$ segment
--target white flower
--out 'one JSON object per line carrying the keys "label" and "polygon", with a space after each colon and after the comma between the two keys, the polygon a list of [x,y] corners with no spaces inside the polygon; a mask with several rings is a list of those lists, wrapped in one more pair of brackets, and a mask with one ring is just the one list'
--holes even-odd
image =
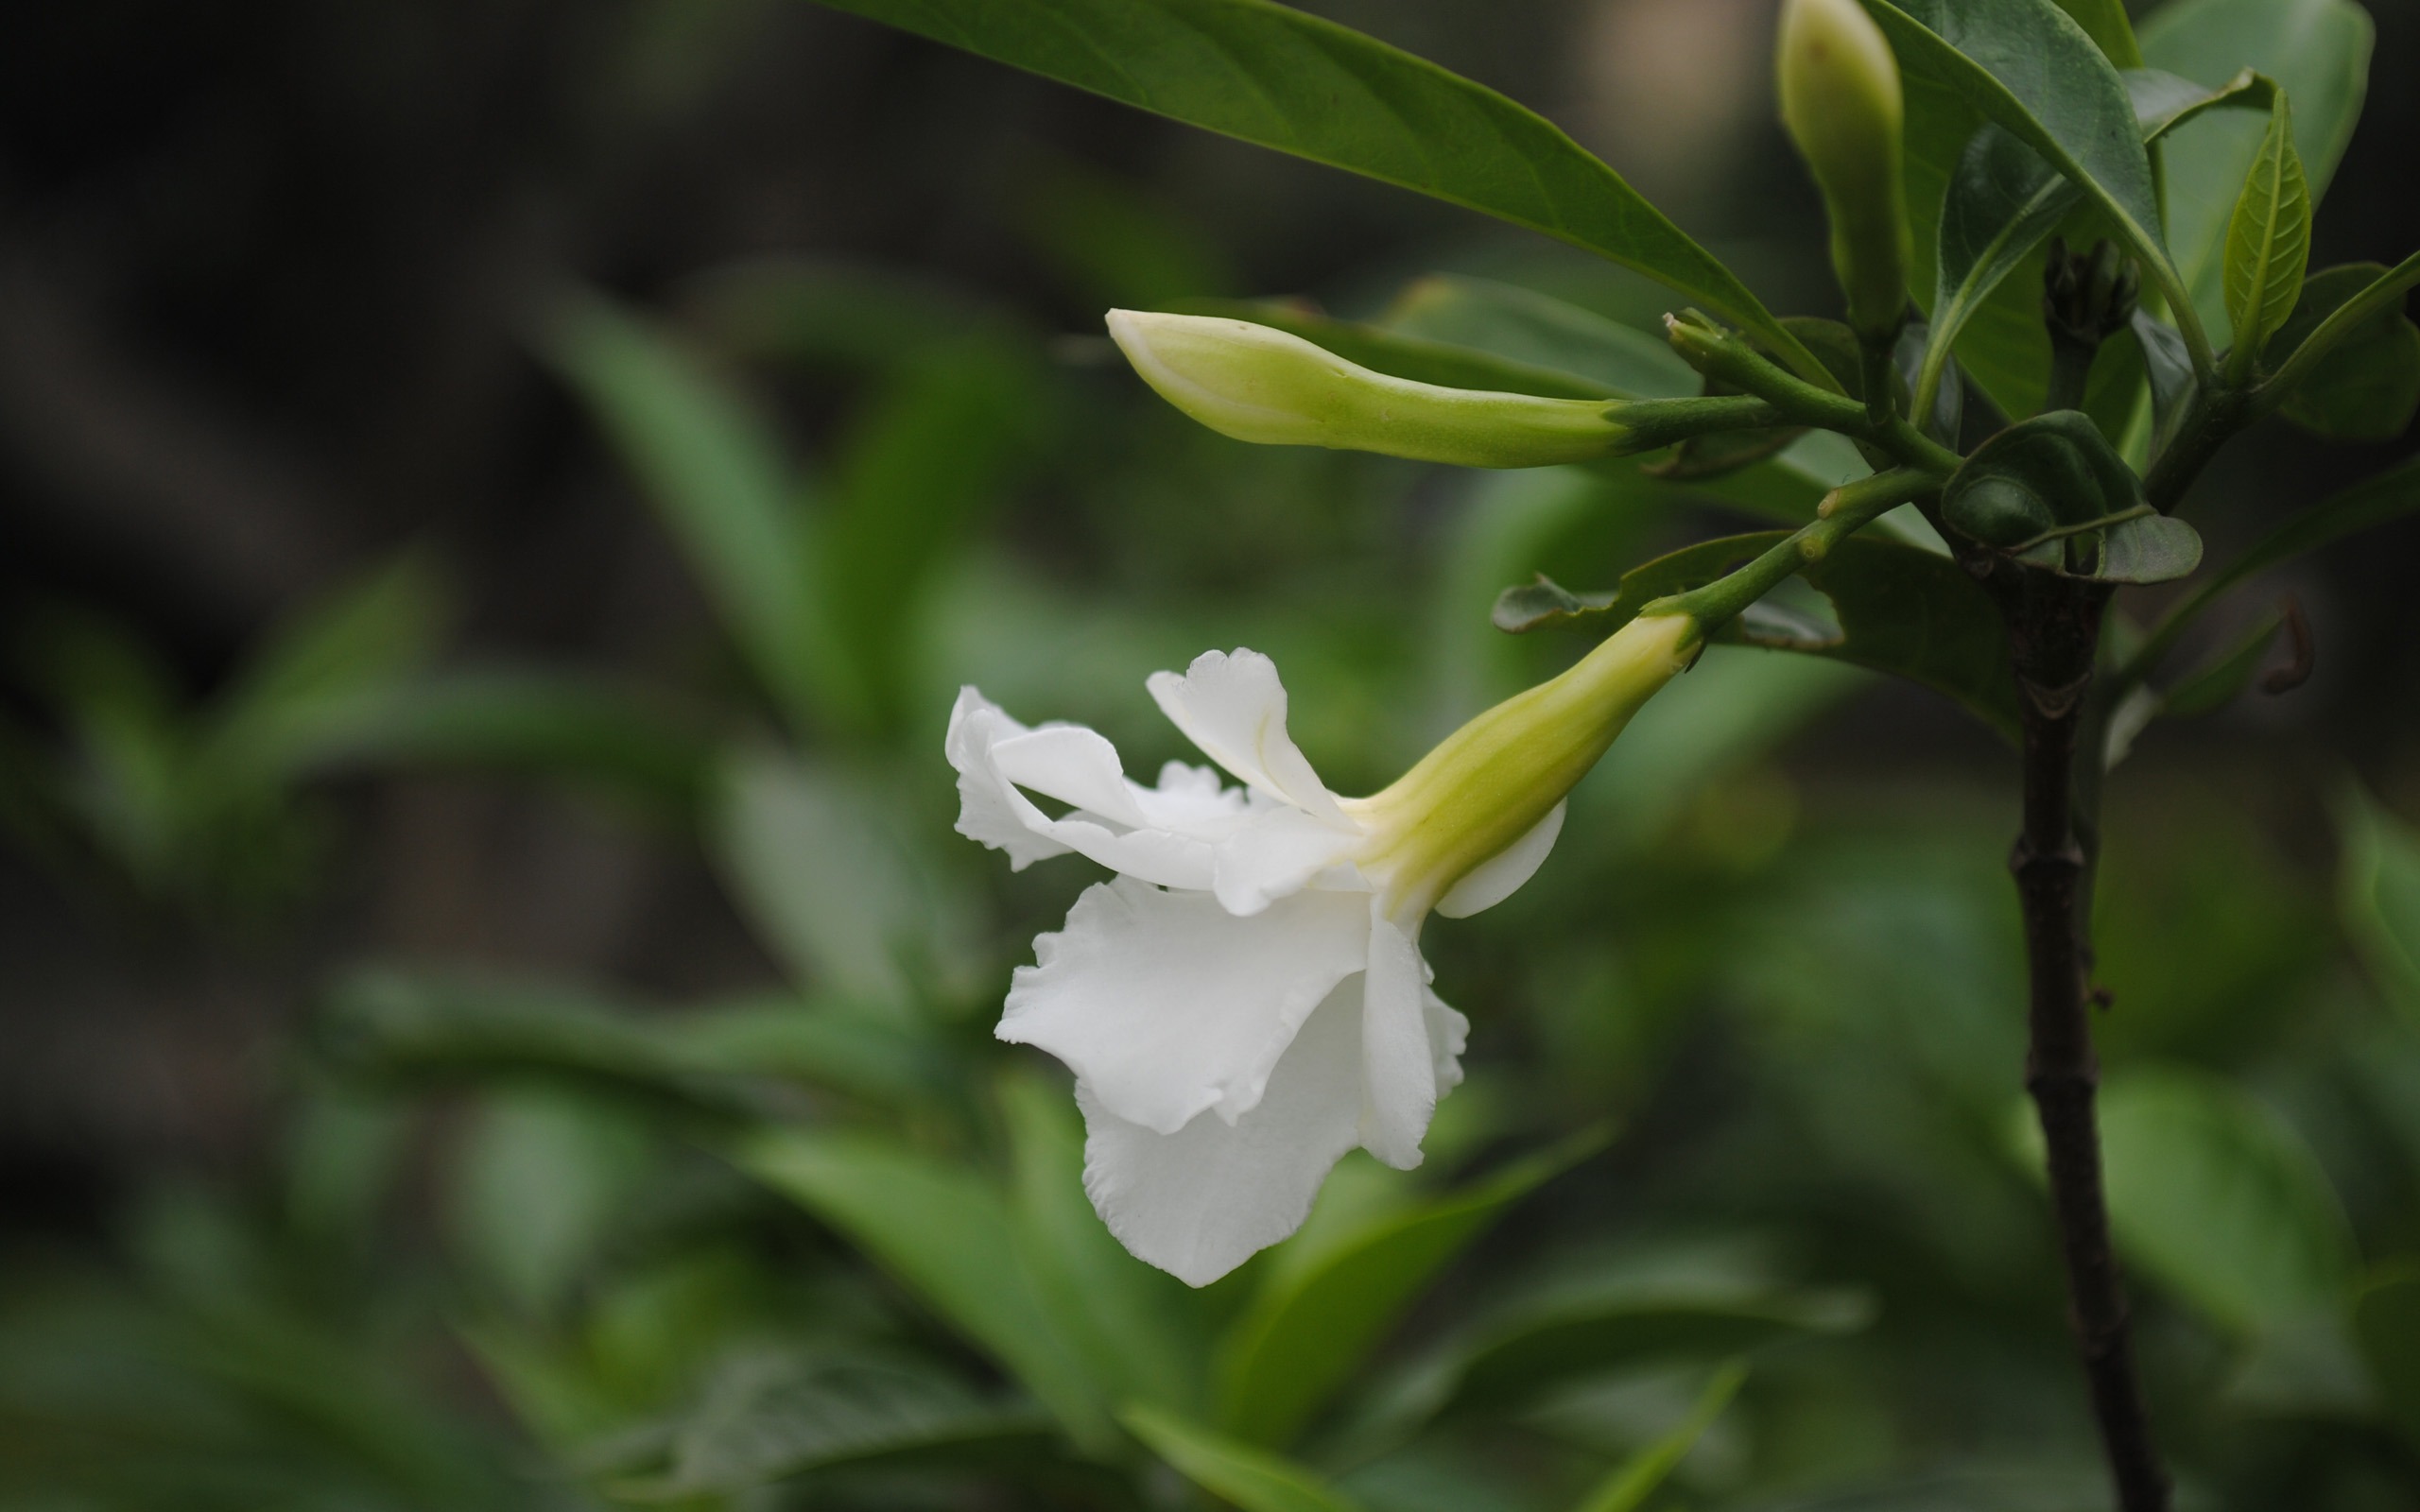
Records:
{"label": "white flower", "polygon": [[1331,794],[1287,733],[1287,697],[1270,659],[1252,651],[1204,653],[1184,674],[1155,673],[1148,687],[1162,710],[1193,743],[1245,786],[1225,788],[1215,770],[1169,762],[1152,788],[1126,779],[1115,748],[1092,730],[1058,723],[1028,730],[967,687],[953,711],[945,746],[961,795],[960,833],[1008,853],[1014,868],[1074,850],[1119,874],[1081,894],[1061,932],[1036,939],[1036,964],[1016,970],[997,1037],[1047,1050],[1072,1069],[1087,1126],[1085,1188],[1108,1227],[1136,1256],[1201,1286],[1300,1227],[1328,1170],[1356,1144],[1395,1168],[1415,1167],[1437,1098],[1458,1083],[1468,1022],[1433,993],[1417,938],[1428,912],[1464,917],[1510,897],[1541,865],[1564,822],[1563,799],[1635,710],[1694,652],[1698,628],[1683,616],[1634,620],[1570,671],[1473,719],[1380,795],[1354,800]]}

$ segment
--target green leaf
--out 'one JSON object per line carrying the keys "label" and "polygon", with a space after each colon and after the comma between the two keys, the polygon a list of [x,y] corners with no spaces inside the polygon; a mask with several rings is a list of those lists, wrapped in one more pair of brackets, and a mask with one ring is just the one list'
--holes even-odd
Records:
{"label": "green leaf", "polygon": [[2358,533],[2394,522],[2420,509],[2420,459],[2412,457],[2295,516],[2221,569],[2165,616],[2130,663],[2129,674],[2137,678],[2156,666],[2196,619],[2225,593],[2249,577]]}
{"label": "green leaf", "polygon": [[527,1088],[486,1097],[447,1169],[450,1237],[467,1270],[527,1314],[543,1318],[556,1312],[577,1285],[646,1169],[651,1151],[648,1128],[625,1108],[553,1090]]}
{"label": "green leaf", "polygon": [[2140,68],[2143,59],[2122,0],[2058,0],[2058,4],[2081,27],[2113,64],[2121,69]]}
{"label": "green leaf", "polygon": [[2357,1295],[2353,1312],[2353,1336],[2372,1377],[2377,1393],[2389,1417],[2414,1451],[2420,1451],[2420,1349],[2413,1346],[2420,1338],[2420,1266],[2408,1263],[2372,1277]]}
{"label": "green leaf", "polygon": [[1018,1253],[1014,1227],[1000,1194],[977,1175],[875,1135],[766,1130],[735,1143],[729,1153],[736,1166],[804,1207],[860,1248],[1042,1400],[1078,1444],[1096,1450],[1112,1441],[1102,1389],[1072,1345],[1057,1332]]}
{"label": "green leaf", "polygon": [[2099,1112],[2111,1221],[2121,1248],[2146,1272],[2222,1326],[2247,1335],[2338,1310],[2353,1276],[2354,1253],[2347,1222],[2313,1155],[2281,1120],[2231,1085],[2201,1073],[2146,1069],[2111,1077],[2101,1091]]}
{"label": "green leaf", "polygon": [[2285,622],[2281,613],[2273,611],[2263,616],[2229,646],[2202,668],[2188,675],[2161,696],[2161,712],[2169,716],[2189,717],[2215,712],[2232,702],[2247,688]]}
{"label": "green leaf", "polygon": [[1194,1327],[1195,1298],[1180,1281],[1129,1254],[1104,1225],[1084,1193],[1084,1131],[1068,1091],[1021,1070],[1004,1076],[997,1091],[1012,1160],[1011,1214],[1028,1268],[1057,1332],[1085,1355],[1089,1371],[1111,1400],[1192,1410],[1199,1405],[1209,1350]]}
{"label": "green leaf", "polygon": [[1357,1503],[1333,1487],[1309,1468],[1227,1437],[1173,1414],[1137,1405],[1121,1412],[1120,1418],[1132,1433],[1186,1479],[1244,1512],[1357,1512]]}
{"label": "green leaf", "polygon": [[[2017,727],[2016,696],[2001,618],[1965,572],[1938,552],[1861,534],[1843,541],[1801,575],[1829,601],[1836,625],[1782,632],[1761,625],[1740,625],[1724,635],[1753,644],[1813,655],[1906,678],[1954,698],[1999,732],[2014,739]],[[1546,578],[1504,591],[1493,613],[1497,627],[1516,633],[1546,626],[1581,623],[1608,635],[1634,617],[1645,604],[1715,580],[1789,536],[1779,531],[1717,539],[1659,558],[1625,575],[1617,591],[1577,594]]]}
{"label": "green leaf", "polygon": [[356,705],[367,696],[389,691],[427,666],[439,648],[449,609],[447,588],[432,561],[415,553],[402,556],[316,605],[280,630],[244,670],[216,713],[209,738],[218,759],[253,763],[286,771],[304,761],[330,714]]}
{"label": "green leaf", "polygon": [[663,1474],[615,1479],[608,1488],[614,1499],[652,1503],[731,1495],[823,1469],[961,1468],[1045,1454],[1050,1444],[1049,1424],[1032,1412],[986,1400],[946,1377],[877,1360],[752,1353],[728,1364],[710,1383],[696,1410],[674,1430]]}
{"label": "green leaf", "polygon": [[1698,392],[1699,377],[1664,340],[1567,302],[1513,284],[1462,275],[1429,275],[1408,284],[1375,323],[1401,335],[1483,351],[1512,361],[1581,377],[1610,397],[1684,397]]}
{"label": "green leaf", "polygon": [[1729,1404],[1748,1375],[1745,1366],[1736,1362],[1719,1370],[1685,1420],[1617,1469],[1577,1504],[1576,1512],[1635,1512],[1664,1483]]}
{"label": "green leaf", "polygon": [[1734,274],[1554,125],[1500,94],[1349,28],[1265,0],[825,0],[832,5],[1183,122],[1430,195],[1562,239],[1641,272],[1769,341],[1811,381],[1824,382],[1820,370]]}
{"label": "green leaf", "polygon": [[1910,195],[1918,246],[1933,248],[1945,188],[1977,120],[1995,122],[2076,185],[2105,213],[2155,275],[2169,266],[2157,232],[2160,221],[2150,164],[2124,82],[2089,36],[2048,0],[1913,0],[1905,9],[1883,0],[1863,0],[1899,56],[1910,97],[1908,129]]}
{"label": "green leaf", "polygon": [[[2370,57],[2373,27],[2365,11],[2350,0],[2172,0],[2149,17],[2139,36],[2148,64],[2216,89],[2248,67],[2275,81],[2294,101],[2294,138],[2314,204],[2321,200],[2360,117]],[[2264,137],[2264,125],[2228,111],[2211,113],[2174,134],[2162,148],[2169,245],[2204,325],[2214,329],[2224,317],[2224,249],[2234,206]]]}
{"label": "green leaf", "polygon": [[855,680],[836,635],[810,591],[818,576],[809,524],[795,503],[790,471],[769,428],[696,356],[637,318],[589,296],[565,301],[548,331],[544,352],[584,399],[627,462],[768,691],[787,714],[810,728],[821,720],[857,718]]}
{"label": "green leaf", "polygon": [[2186,576],[2198,566],[2202,553],[2198,534],[2182,521],[2151,513],[2142,497],[2140,480],[2109,445],[2092,421],[2079,411],[2055,411],[2012,426],[1990,438],[1966,458],[1943,490],[1943,515],[1952,527],[1984,545],[2064,575],[2124,583],[2153,583]]}
{"label": "green leaf", "polygon": [[2209,111],[2225,108],[2270,111],[2276,93],[2275,82],[2247,66],[2222,84],[2211,87],[2156,68],[2129,68],[2123,75],[2146,144],[2157,142],[2177,128]]}
{"label": "green leaf", "polygon": [[2307,278],[2294,310],[2269,340],[2262,365],[2273,372],[2285,366],[2341,311],[2353,323],[2334,322],[2314,356],[2305,358],[2296,375],[2280,374],[2279,383],[2290,382],[2278,412],[2290,421],[2323,438],[2339,440],[2387,440],[2400,435],[2420,406],[2420,329],[2405,315],[2400,296],[2377,297],[2397,283],[2420,279],[2420,258],[2396,270],[2367,263],[2336,266]]}
{"label": "green leaf", "polygon": [[2139,585],[2171,581],[2192,575],[2200,564],[2204,551],[2197,531],[2187,523],[2170,516],[2146,515],[2119,522],[2105,532],[2099,562],[2083,575],[2103,581]]}
{"label": "green leaf", "polygon": [[2420,1016],[2420,836],[2359,789],[2349,789],[2340,811],[2339,826],[2342,850],[2339,882],[2339,906],[2347,930],[2375,980],[2393,1001],[2415,1016]]}
{"label": "green leaf", "polygon": [[2261,347],[2291,313],[2300,295],[2309,253],[2312,203],[2303,166],[2294,147],[2289,97],[2280,91],[2274,96],[2269,129],[2245,180],[2230,221],[2224,261],[2224,294],[2237,351],[2229,365],[2238,377],[2249,373]]}
{"label": "green leaf", "polygon": [[1280,1268],[1229,1332],[1221,1346],[1219,1368],[1219,1423],[1223,1430],[1254,1443],[1282,1444],[1291,1441],[1383,1338],[1433,1276],[1515,1202],[1603,1144],[1602,1136],[1587,1136],[1520,1161],[1485,1182],[1379,1220],[1350,1239],[1325,1246],[1313,1265]]}

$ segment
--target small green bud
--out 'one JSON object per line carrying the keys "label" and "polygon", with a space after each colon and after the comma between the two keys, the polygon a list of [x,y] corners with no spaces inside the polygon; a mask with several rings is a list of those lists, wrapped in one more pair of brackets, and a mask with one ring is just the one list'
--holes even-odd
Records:
{"label": "small green bud", "polygon": [[1521,468],[1579,461],[1620,454],[1632,438],[1614,403],[1451,388],[1404,380],[1360,367],[1292,334],[1234,318],[1113,310],[1106,316],[1109,332],[1140,376],[1169,403],[1210,428],[1238,439],[1264,444],[1316,445],[1473,467]]}
{"label": "small green bud", "polygon": [[1848,305],[1848,323],[1869,340],[1886,338],[1897,331],[1904,318],[1911,244],[1901,184],[1903,100],[1897,63],[1882,33],[1856,0],[1785,0],[1779,33],[1777,70],[1783,119],[1823,192],[1831,227],[1832,259]]}

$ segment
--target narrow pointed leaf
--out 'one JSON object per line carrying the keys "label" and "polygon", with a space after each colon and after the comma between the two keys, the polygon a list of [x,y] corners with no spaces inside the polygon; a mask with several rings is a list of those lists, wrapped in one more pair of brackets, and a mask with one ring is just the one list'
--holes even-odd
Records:
{"label": "narrow pointed leaf", "polygon": [[1228,1437],[1166,1411],[1139,1406],[1126,1409],[1119,1418],[1131,1431],[1180,1474],[1242,1512],[1357,1512],[1357,1504],[1307,1467]]}
{"label": "narrow pointed leaf", "polygon": [[1248,1441],[1279,1445],[1290,1441],[1378,1343],[1433,1275],[1521,1198],[1603,1143],[1593,1136],[1517,1163],[1488,1181],[1380,1221],[1352,1240],[1335,1245],[1311,1268],[1280,1272],[1232,1329],[1221,1349],[1219,1418],[1223,1429]]}
{"label": "narrow pointed leaf", "polygon": [[1576,1512],[1634,1512],[1651,1497],[1730,1403],[1747,1376],[1745,1366],[1735,1363],[1719,1370],[1685,1418],[1620,1467],[1579,1503]]}
{"label": "narrow pointed leaf", "polygon": [[1810,381],[1826,380],[1742,283],[1607,167],[1546,119],[1496,93],[1347,27],[1266,0],[826,0],[827,4],[1183,122],[1439,198],[1562,239],[1653,278],[1771,342]]}
{"label": "narrow pointed leaf", "polygon": [[2238,352],[2234,367],[2246,372],[2268,337],[2284,324],[2299,297],[2308,260],[2312,205],[2301,160],[2294,147],[2290,102],[2281,93],[2275,98],[2268,129],[2240,192],[2229,227],[2224,267],[2225,304]]}

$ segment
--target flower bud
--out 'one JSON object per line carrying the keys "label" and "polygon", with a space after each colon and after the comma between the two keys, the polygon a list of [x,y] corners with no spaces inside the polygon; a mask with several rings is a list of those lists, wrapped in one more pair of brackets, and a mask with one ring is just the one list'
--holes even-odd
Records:
{"label": "flower bud", "polygon": [[1176,407],[1222,435],[1255,443],[1324,446],[1473,467],[1517,468],[1571,462],[1616,455],[1630,436],[1612,403],[1445,387],[1405,380],[1365,369],[1288,333],[1234,318],[1113,310],[1106,317],[1110,334],[1144,380]]}
{"label": "flower bud", "polygon": [[1857,0],[1785,0],[1779,33],[1777,69],[1782,116],[1823,192],[1831,227],[1833,263],[1847,301],[1849,325],[1868,338],[1886,338],[1897,331],[1905,313],[1910,246],[1901,175],[1903,100],[1898,68],[1886,39]]}
{"label": "flower bud", "polygon": [[1428,909],[1476,868],[1509,850],[1539,825],[1600,758],[1633,715],[1694,657],[1703,638],[1699,624],[1685,613],[1634,618],[1569,670],[1478,715],[1450,735],[1387,789],[1344,806],[1374,838],[1358,860],[1364,874],[1383,878],[1397,909]]}

